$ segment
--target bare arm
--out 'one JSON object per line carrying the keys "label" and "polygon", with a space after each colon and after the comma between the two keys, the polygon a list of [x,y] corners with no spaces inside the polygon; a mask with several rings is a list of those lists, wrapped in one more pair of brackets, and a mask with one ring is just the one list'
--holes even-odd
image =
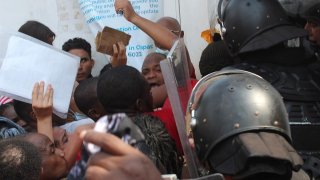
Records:
{"label": "bare arm", "polygon": [[115,7],[116,11],[120,10],[120,8],[123,12],[125,18],[130,22],[134,24],[147,34],[156,42],[161,46],[161,48],[169,50],[173,45],[175,41],[178,37],[176,35],[166,28],[156,23],[142,17],[137,14],[134,10],[131,4],[128,0],[116,0],[115,3]]}
{"label": "bare arm", "polygon": [[34,88],[32,94],[32,106],[33,112],[34,112],[37,119],[37,132],[46,135],[53,143],[54,141],[53,135],[52,120],[52,116],[53,96],[53,90],[50,84],[49,84],[45,93],[44,92],[44,83],[45,82],[35,83]]}
{"label": "bare arm", "polygon": [[[134,24],[151,37],[160,47],[162,49],[170,50],[172,47],[174,43],[178,38],[175,34],[168,29],[156,23],[142,17],[137,14],[134,10],[129,0],[115,0],[115,10],[117,11],[121,9],[123,12],[124,17],[130,22]],[[187,60],[189,71],[189,73],[192,78],[196,78],[195,75],[195,70],[190,58],[188,51],[187,53]]]}

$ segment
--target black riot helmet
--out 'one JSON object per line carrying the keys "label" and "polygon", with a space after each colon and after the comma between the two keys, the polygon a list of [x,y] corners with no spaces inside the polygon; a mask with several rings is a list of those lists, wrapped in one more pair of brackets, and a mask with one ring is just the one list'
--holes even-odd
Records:
{"label": "black riot helmet", "polygon": [[282,98],[278,92],[266,81],[259,76],[249,72],[240,70],[227,70],[225,71],[218,71],[210,74],[201,79],[194,88],[189,100],[187,113],[191,118],[188,123],[190,125],[195,144],[197,155],[201,161],[206,161],[207,157],[220,145],[218,144],[231,137],[242,133],[253,132],[270,132],[278,134],[290,143],[291,141],[288,117]]}
{"label": "black riot helmet", "polygon": [[279,0],[220,0],[218,7],[218,12],[223,32],[223,36],[232,54],[236,54],[254,51],[257,50],[269,48],[284,41],[299,37],[306,36],[307,34],[302,28],[298,28],[289,21],[286,12],[278,1]]}
{"label": "black riot helmet", "polygon": [[308,7],[302,14],[302,15],[305,19],[313,21],[319,24],[320,24],[320,3],[318,0],[318,2],[308,6]]}
{"label": "black riot helmet", "polygon": [[278,0],[283,7],[286,11],[289,16],[297,23],[300,23],[303,27],[305,24],[305,20],[310,20],[316,22],[320,22],[320,9],[319,11],[320,5],[319,0]]}

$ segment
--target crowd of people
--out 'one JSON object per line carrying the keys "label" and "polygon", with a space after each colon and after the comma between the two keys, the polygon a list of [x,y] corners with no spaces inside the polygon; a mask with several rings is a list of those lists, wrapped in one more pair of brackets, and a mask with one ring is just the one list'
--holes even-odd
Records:
{"label": "crowd of people", "polygon": [[[189,100],[186,111],[185,132],[189,138],[188,142],[181,141],[174,115],[160,64],[165,58],[176,40],[185,35],[178,21],[170,17],[164,17],[155,22],[150,21],[135,12],[129,0],[115,0],[115,11],[120,12],[127,21],[134,24],[153,39],[157,49],[146,56],[140,71],[127,65],[126,48],[122,41],[113,46],[113,53],[110,63],[101,68],[100,74],[94,78],[91,71],[95,63],[91,53],[91,45],[84,38],[74,37],[66,41],[61,49],[80,58],[74,91],[70,103],[68,117],[64,119],[53,113],[53,105],[54,87],[42,81],[34,83],[31,104],[4,96],[0,96],[0,179],[156,179],[165,179],[165,174],[174,174],[179,179],[189,179],[198,177],[233,179],[248,179],[297,180],[320,179],[320,128],[320,3],[316,1],[296,14],[289,13],[278,0],[221,0],[217,8],[221,34],[215,34],[214,40],[203,51],[198,67],[203,77],[197,81],[195,74],[195,69],[189,55],[190,49],[185,48],[187,69],[193,91],[189,95]],[[41,22],[30,20],[21,26],[18,31],[52,45],[56,34]],[[183,147],[184,143],[188,144],[195,154],[196,173],[189,173],[191,168],[187,165]],[[125,123],[123,114],[133,123]],[[209,176],[213,174],[222,174],[222,176]],[[97,153],[92,151],[99,146]]]}

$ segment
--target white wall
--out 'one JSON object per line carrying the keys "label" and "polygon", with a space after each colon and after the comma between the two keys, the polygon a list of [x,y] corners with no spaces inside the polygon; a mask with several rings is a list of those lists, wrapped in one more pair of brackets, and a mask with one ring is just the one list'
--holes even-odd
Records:
{"label": "white wall", "polygon": [[[11,29],[16,31],[22,24],[28,20],[37,20],[46,25],[55,32],[57,36],[54,42],[54,46],[60,49],[63,43],[70,38],[77,37],[81,37],[89,41],[94,46],[94,37],[85,23],[84,18],[79,9],[79,5],[77,0],[11,0],[9,1],[2,1],[1,5],[0,18],[1,26]],[[199,77],[198,64],[202,50],[204,49],[207,44],[200,36],[202,31],[209,28],[207,5],[207,0],[180,0],[180,14],[179,11],[179,5],[178,0],[164,0],[165,16],[171,16],[181,20],[182,29],[185,31],[185,41],[190,53],[192,61],[196,69],[197,77]],[[105,56],[99,53],[94,53],[93,56],[96,61],[94,71],[96,75],[104,63],[105,64],[107,60]]]}

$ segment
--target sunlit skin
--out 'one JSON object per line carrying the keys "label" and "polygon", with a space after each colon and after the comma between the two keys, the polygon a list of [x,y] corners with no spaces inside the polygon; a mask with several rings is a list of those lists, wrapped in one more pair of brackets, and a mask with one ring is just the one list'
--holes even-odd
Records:
{"label": "sunlit skin", "polygon": [[83,80],[88,78],[90,76],[91,72],[92,69],[94,65],[94,61],[85,50],[81,49],[73,49],[68,52],[70,53],[79,57],[80,57],[80,66],[79,66],[77,75],[76,80],[79,82]]}
{"label": "sunlit skin", "polygon": [[[180,34],[182,32],[181,29],[179,22],[175,19],[170,17],[162,17],[164,18],[160,18],[156,23],[166,28],[176,35],[177,37],[182,36],[183,38],[183,34],[184,33]],[[156,41],[155,43],[156,47],[163,49],[163,47],[161,47]]]}
{"label": "sunlit skin", "polygon": [[166,58],[163,55],[154,53],[155,54],[150,54],[146,57],[142,66],[142,74],[148,82],[151,87],[155,86],[159,86],[165,83],[164,82],[164,81],[160,66],[160,61]]}
{"label": "sunlit skin", "polygon": [[65,160],[63,151],[55,147],[54,143],[46,136],[38,133],[31,133],[26,136],[25,139],[29,142],[35,145],[40,151],[42,158],[42,171],[40,180],[41,179],[59,179],[67,175],[68,172],[67,167],[67,161]]}
{"label": "sunlit skin", "polygon": [[68,141],[69,140],[68,135],[65,129],[58,127],[54,127],[53,129],[53,133],[54,143],[56,147],[62,150],[64,150],[66,145]]}
{"label": "sunlit skin", "polygon": [[155,53],[151,53],[146,57],[142,66],[142,74],[150,85],[153,99],[153,108],[163,107],[162,106],[164,102],[167,97],[167,92],[164,83],[164,81],[160,65],[160,63],[165,57],[164,55]]}

